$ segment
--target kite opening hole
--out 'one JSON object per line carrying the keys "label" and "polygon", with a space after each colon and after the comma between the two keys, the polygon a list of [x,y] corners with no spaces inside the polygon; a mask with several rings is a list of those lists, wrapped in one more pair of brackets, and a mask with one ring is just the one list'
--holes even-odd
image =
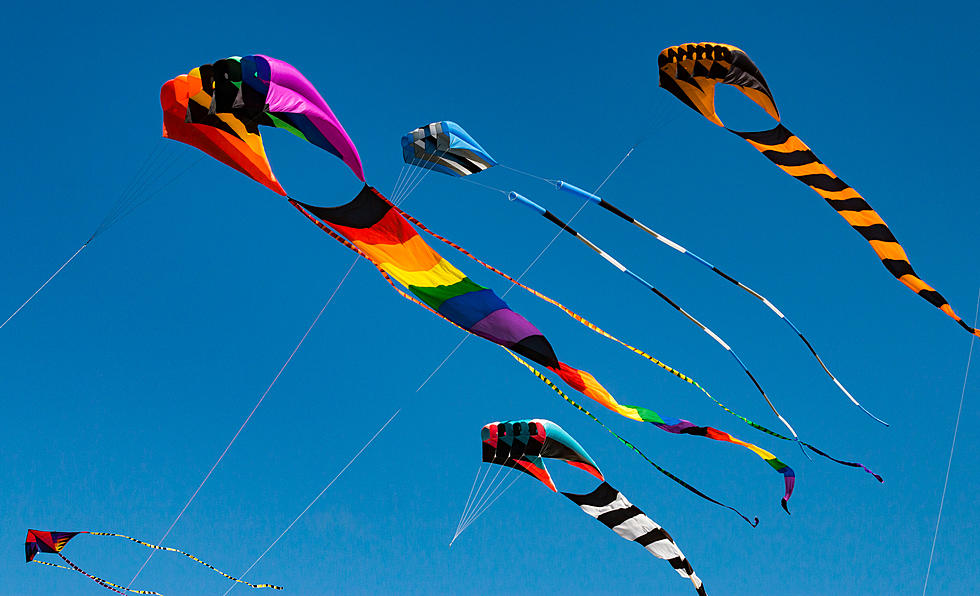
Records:
{"label": "kite opening hole", "polygon": [[719,84],[715,86],[715,104],[716,112],[721,120],[728,128],[739,131],[757,131],[768,130],[779,124],[767,112],[737,89],[729,85]]}

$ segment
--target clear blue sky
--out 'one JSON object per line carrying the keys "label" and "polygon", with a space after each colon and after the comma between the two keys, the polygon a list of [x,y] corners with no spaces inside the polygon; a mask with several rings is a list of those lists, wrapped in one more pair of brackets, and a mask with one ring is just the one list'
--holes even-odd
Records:
{"label": "clear blue sky", "polygon": [[[166,541],[235,574],[247,567],[399,406],[403,412],[249,576],[288,587],[290,594],[486,593],[490,590],[692,594],[690,583],[527,477],[447,549],[480,458],[479,428],[492,420],[542,416],[561,424],[592,454],[613,484],[669,530],[713,594],[919,594],[922,588],[970,338],[957,325],[892,279],[863,240],[811,191],[781,172],[745,143],[712,125],[656,86],[656,55],[665,46],[691,41],[722,41],[743,47],[765,73],[787,125],[884,216],[922,275],[971,321],[978,284],[975,184],[977,6],[898,3],[879,10],[841,3],[803,9],[734,3],[520,4],[327,3],[276,9],[269,3],[52,6],[22,2],[6,9],[3,159],[7,173],[0,220],[0,310],[4,318],[91,234],[144,159],[160,145],[159,86],[168,78],[228,55],[261,52],[292,61],[318,86],[360,149],[368,180],[387,193],[400,171],[399,135],[434,120],[455,119],[507,164],[588,187],[598,184],[635,141],[645,139],[603,190],[605,197],[765,293],[800,325],[856,397],[893,425],[881,428],[844,400],[785,326],[747,295],[605,213],[587,207],[575,225],[700,316],[737,348],[803,437],[835,455],[868,463],[886,482],[802,454],[737,422],[686,385],[611,344],[521,291],[507,299],[548,334],[563,360],[595,373],[621,400],[724,429],[775,452],[798,471],[789,518],[778,508],[780,478],[751,454],[729,445],[668,434],[591,408],[662,464],[709,493],[763,520],[756,530],[665,479],[486,341],[469,340],[421,392],[414,391],[461,337],[458,330],[396,296],[371,267],[360,263],[228,456]],[[107,530],[155,540],[163,533],[295,345],[352,260],[352,254],[311,225],[276,195],[207,158],[99,238],[0,334],[0,513],[0,594],[100,594],[104,591],[78,574],[23,564],[20,546],[26,529]],[[723,402],[775,429],[778,423],[728,356],[677,314],[568,237],[561,238],[525,280],[699,380]],[[510,273],[520,273],[554,234],[546,222],[477,187],[432,174],[404,206],[427,224]],[[980,378],[970,381],[930,583],[931,594],[978,592],[975,499]],[[340,161],[281,132],[266,134],[269,156],[287,190],[309,204],[336,205],[351,199],[359,186]],[[155,557],[134,586],[175,594],[222,594],[228,582],[189,561],[164,554]],[[127,583],[147,551],[123,541],[82,536],[68,545],[67,556],[106,579]],[[481,181],[519,190],[567,218],[580,204],[532,180],[492,170]],[[726,93],[719,111],[737,127],[746,102]],[[478,281],[504,291],[503,281],[445,252]],[[171,143],[166,153],[181,167],[198,159],[193,149]]]}

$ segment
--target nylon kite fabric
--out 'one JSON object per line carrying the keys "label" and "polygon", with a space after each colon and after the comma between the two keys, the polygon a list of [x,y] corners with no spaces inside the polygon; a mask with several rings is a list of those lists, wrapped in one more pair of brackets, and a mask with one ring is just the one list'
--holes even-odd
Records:
{"label": "nylon kite fabric", "polygon": [[574,438],[552,421],[540,419],[525,419],[487,424],[481,430],[483,462],[521,470],[535,477],[553,491],[558,492],[543,459],[557,459],[562,460],[589,473],[601,482],[596,489],[585,495],[563,492],[565,496],[574,502],[587,514],[597,519],[622,537],[638,543],[656,557],[668,561],[681,576],[691,580],[699,594],[705,595],[703,584],[669,534],[606,482],[594,461]]}
{"label": "nylon kite fabric", "polygon": [[[918,295],[944,312],[970,333],[980,336],[980,331],[970,326],[957,315],[943,296],[918,276],[912,267],[905,251],[883,220],[859,193],[834,174],[812,151],[806,144],[779,123],[771,130],[744,132],[726,129],[747,141],[783,171],[805,184],[826,200],[869,244],[891,274]],[[780,117],[770,90],[758,68],[741,49],[725,44],[692,43],[666,48],[659,56],[660,86],[717,125],[725,127],[715,111],[714,92],[716,84],[728,84],[740,90],[778,121]]]}
{"label": "nylon kite fabric", "polygon": [[711,427],[698,426],[686,420],[661,415],[647,408],[620,404],[591,374],[559,361],[551,344],[535,326],[513,310],[491,290],[475,283],[430,247],[395,206],[373,188],[366,185],[353,201],[337,207],[318,207],[291,200],[296,207],[315,223],[350,248],[369,259],[386,277],[390,276],[407,289],[418,303],[466,331],[498,344],[553,371],[571,387],[620,415],[638,421],[648,422],[667,432],[700,436],[745,447],[760,457],[784,477],[785,491],[781,504],[785,510],[795,484],[795,475],[792,469],[766,450]]}
{"label": "nylon kite fabric", "polygon": [[617,490],[604,481],[593,491],[587,494],[561,493],[580,507],[584,512],[597,520],[623,538],[637,543],[656,557],[667,561],[679,575],[688,579],[692,582],[698,594],[705,596],[706,592],[702,582],[693,569],[690,563],[679,549],[671,536],[658,524],[651,519]]}
{"label": "nylon kite fabric", "polygon": [[575,439],[554,422],[541,419],[517,420],[519,421],[496,422],[485,425],[481,431],[481,437],[483,448],[483,462],[510,467],[524,472],[538,479],[553,491],[557,492],[554,482],[545,465],[544,458],[563,460],[570,465],[586,471],[601,481],[603,477],[594,461]]}
{"label": "nylon kite fabric", "polygon": [[149,594],[158,595],[158,592],[130,589],[90,574],[77,566],[63,555],[61,551],[71,539],[80,534],[115,537],[122,538],[152,549],[172,552],[180,554],[235,582],[255,588],[269,588],[282,591],[282,587],[270,584],[253,584],[232,576],[217,569],[208,563],[186,552],[170,547],[165,547],[145,542],[125,535],[113,533],[88,531],[70,532],[54,532],[29,529],[25,541],[26,561],[64,568],[63,566],[44,562],[34,559],[38,553],[56,553],[69,565],[69,569],[75,570],[110,590],[121,594],[125,591],[137,594]]}
{"label": "nylon kite fabric", "polygon": [[[203,91],[202,82],[199,69],[195,69],[186,75],[181,75],[165,83],[161,89],[161,104],[163,111],[163,136],[193,146],[269,188],[280,195],[286,194],[273,173],[258,132],[249,130],[244,123],[230,114],[214,115],[208,114],[212,97]],[[188,122],[188,114],[192,115]]]}
{"label": "nylon kite fabric", "polygon": [[454,122],[442,120],[416,129],[402,137],[401,141],[404,163],[454,176],[460,177],[478,173],[498,164],[464,129]]}
{"label": "nylon kite fabric", "polygon": [[364,181],[363,167],[356,148],[330,107],[312,84],[293,65],[261,54],[224,59],[198,67],[165,83],[161,90],[161,105],[164,115],[163,136],[195,147],[282,195],[286,194],[274,175],[265,153],[259,125],[283,129],[341,159],[360,180]]}

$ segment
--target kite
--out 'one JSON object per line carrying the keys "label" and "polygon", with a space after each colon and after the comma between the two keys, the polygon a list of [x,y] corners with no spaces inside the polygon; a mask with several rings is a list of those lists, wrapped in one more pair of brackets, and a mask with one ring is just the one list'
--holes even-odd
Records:
{"label": "kite", "polygon": [[445,121],[434,123],[418,128],[402,137],[403,156],[405,163],[460,177],[477,173],[498,164],[464,129],[454,122]]}
{"label": "kite", "polygon": [[557,459],[584,470],[599,480],[600,484],[589,494],[561,493],[585,512],[625,539],[635,542],[659,559],[666,560],[678,574],[692,582],[698,594],[705,596],[705,588],[689,562],[666,531],[606,482],[594,461],[576,441],[556,423],[541,419],[522,420],[490,423],[484,426],[481,431],[483,462],[514,468],[532,475],[553,491],[558,492],[543,459]]}
{"label": "kite", "polygon": [[[803,142],[780,123],[780,116],[770,89],[761,72],[744,51],[732,45],[711,43],[689,43],[663,49],[658,58],[659,85],[712,122],[746,140],[783,171],[805,184],[826,200],[870,245],[890,273],[914,292],[952,318],[970,333],[980,336],[980,331],[971,327],[956,314],[943,296],[919,277],[913,269],[906,253],[880,216],[859,193],[834,174]],[[741,132],[726,128],[715,111],[714,92],[717,83],[730,85],[744,94],[778,122],[771,130]]]}
{"label": "kite", "polygon": [[363,167],[357,150],[341,124],[315,87],[294,67],[286,62],[262,55],[252,55],[239,58],[229,58],[198,67],[165,83],[161,89],[161,104],[164,116],[163,136],[195,147],[262,184],[280,195],[286,194],[271,169],[260,134],[259,125],[283,129],[338,157],[348,166],[359,180],[364,181]]}
{"label": "kite", "polygon": [[[25,542],[26,561],[61,568],[77,571],[102,586],[114,592],[122,594],[126,592],[159,596],[159,592],[130,589],[90,574],[77,566],[62,553],[63,549],[70,540],[80,534],[117,537],[126,539],[152,549],[176,552],[201,564],[215,572],[235,582],[247,585],[253,588],[270,588],[282,591],[282,587],[269,584],[253,584],[234,577],[221,571],[192,555],[178,549],[151,544],[128,536],[113,533],[84,531],[74,532],[62,532],[42,531],[29,529]],[[34,559],[38,553],[53,553],[58,555],[69,567]]]}
{"label": "kite", "polygon": [[[762,302],[767,308],[790,326],[825,372],[850,401],[875,420],[887,426],[887,423],[875,416],[861,405],[828,368],[811,343],[791,320],[767,298],[737,280],[706,260],[627,214],[601,197],[562,180],[551,180],[499,164],[467,133],[456,122],[437,122],[417,129],[401,138],[405,164],[438,171],[460,177],[478,173],[494,165],[498,165],[515,172],[537,178],[553,185],[557,189],[595,204],[637,227],[681,254],[685,254]],[[546,209],[516,192],[487,187],[506,195],[511,200],[524,204],[585,244],[617,268],[648,288],[694,323],[732,355],[782,422],[796,435],[788,424],[779,414],[758,382],[741,359],[725,341],[648,282],[630,270]],[[480,160],[480,167],[471,167],[466,160]],[[466,153],[456,153],[455,146],[466,147]]]}

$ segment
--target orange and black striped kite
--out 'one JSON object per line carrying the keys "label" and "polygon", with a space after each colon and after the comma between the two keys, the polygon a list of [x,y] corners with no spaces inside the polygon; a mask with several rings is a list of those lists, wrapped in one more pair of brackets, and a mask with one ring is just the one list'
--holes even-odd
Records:
{"label": "orange and black striped kite", "polygon": [[[743,138],[781,169],[817,192],[860,234],[868,241],[888,271],[907,287],[954,319],[970,333],[980,336],[979,332],[961,319],[941,294],[919,277],[912,267],[905,251],[879,215],[858,192],[839,178],[795,135],[780,123],[770,130],[745,132],[726,129]],[[715,85],[720,83],[735,87],[779,122],[780,116],[771,92],[762,74],[745,52],[732,45],[712,43],[689,43],[663,49],[658,58],[659,85],[716,125],[725,127],[715,111]]]}

